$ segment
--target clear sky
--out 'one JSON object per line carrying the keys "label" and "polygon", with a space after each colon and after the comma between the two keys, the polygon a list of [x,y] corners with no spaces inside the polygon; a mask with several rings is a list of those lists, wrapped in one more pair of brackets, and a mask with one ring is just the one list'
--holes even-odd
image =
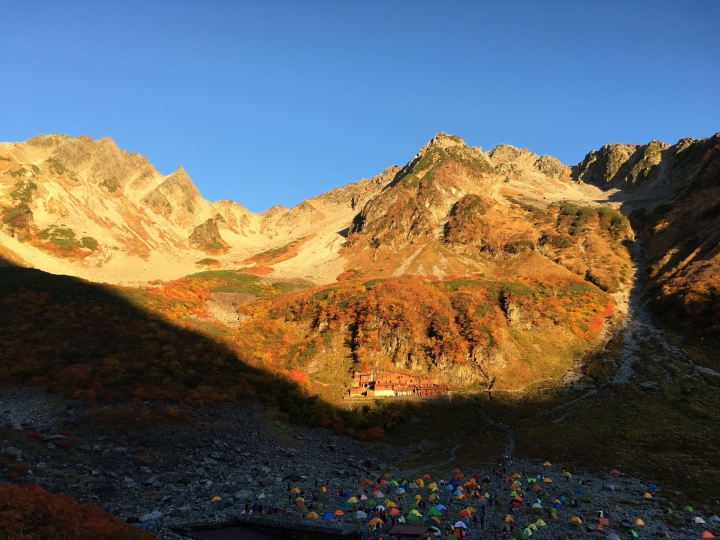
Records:
{"label": "clear sky", "polygon": [[20,141],[43,132],[112,137],[122,149],[143,154],[165,175],[182,164],[208,200],[232,199],[257,212],[277,203],[291,206],[312,195],[378,173],[391,164],[404,164],[439,130],[462,136],[468,144],[489,149],[502,142],[555,156],[568,165],[579,162],[587,152],[610,142],[646,143],[655,138],[673,143],[682,137],[706,137],[720,131],[720,2],[716,1],[420,1],[269,0],[245,1],[59,1],[5,0],[0,15],[0,141]]}

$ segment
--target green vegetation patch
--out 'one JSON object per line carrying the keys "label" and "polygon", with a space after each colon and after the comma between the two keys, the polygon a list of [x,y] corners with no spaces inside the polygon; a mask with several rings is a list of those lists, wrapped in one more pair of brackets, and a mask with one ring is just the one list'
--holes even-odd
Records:
{"label": "green vegetation patch", "polygon": [[98,241],[91,237],[82,237],[80,242],[82,246],[83,247],[87,249],[94,250],[98,247]]}
{"label": "green vegetation patch", "polygon": [[20,180],[15,184],[15,188],[10,194],[13,199],[20,201],[24,203],[30,203],[32,199],[33,190],[34,192],[37,188],[37,185],[33,182],[28,181],[24,180]]}
{"label": "green vegetation patch", "polygon": [[251,294],[258,297],[266,297],[291,292],[295,289],[295,285],[290,282],[279,282],[271,284],[266,284],[260,283],[260,276],[229,270],[209,270],[186,276],[191,279],[214,280],[223,282],[209,289],[212,292],[226,292]]}
{"label": "green vegetation patch", "polygon": [[19,205],[10,209],[4,214],[2,219],[3,223],[8,224],[12,223],[16,218],[20,216],[27,211],[28,207],[24,204]]}
{"label": "green vegetation patch", "polygon": [[106,179],[100,184],[104,187],[111,193],[113,193],[118,190],[120,186],[116,178],[112,178]]}
{"label": "green vegetation patch", "polygon": [[49,163],[49,168],[50,172],[57,175],[62,175],[69,170],[57,159],[53,157],[51,157],[46,160],[46,163]]}
{"label": "green vegetation patch", "polygon": [[69,250],[79,246],[80,245],[75,238],[75,233],[70,229],[55,227],[51,227],[44,230],[40,233],[40,237],[51,242],[60,248],[65,250]]}

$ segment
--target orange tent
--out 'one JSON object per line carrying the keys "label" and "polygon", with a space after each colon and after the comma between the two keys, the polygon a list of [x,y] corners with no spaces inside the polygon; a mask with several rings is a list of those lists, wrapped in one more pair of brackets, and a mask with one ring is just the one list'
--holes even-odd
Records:
{"label": "orange tent", "polygon": [[460,470],[456,468],[451,471],[453,473],[460,473]]}
{"label": "orange tent", "polygon": [[601,526],[609,526],[609,520],[606,518],[598,518],[598,524]]}
{"label": "orange tent", "polygon": [[709,531],[705,531],[701,534],[701,538],[714,538],[714,535]]}
{"label": "orange tent", "polygon": [[533,487],[533,489],[538,490],[538,491],[543,489],[541,485],[539,484],[535,484]]}
{"label": "orange tent", "polygon": [[393,476],[388,472],[386,472],[383,476],[386,478],[390,478]]}
{"label": "orange tent", "polygon": [[384,479],[381,479],[380,484],[384,485],[388,484],[388,481]]}
{"label": "orange tent", "polygon": [[425,479],[430,479],[431,477],[431,475],[427,473],[425,474],[424,474],[422,478]]}
{"label": "orange tent", "polygon": [[372,484],[372,482],[369,478],[365,478],[362,480],[362,484]]}
{"label": "orange tent", "polygon": [[467,510],[463,510],[459,513],[459,517],[462,518],[471,518],[472,516],[472,514]]}
{"label": "orange tent", "polygon": [[334,512],[335,517],[336,516],[343,516],[344,514],[345,513],[341,510],[339,509]]}
{"label": "orange tent", "polygon": [[619,470],[615,469],[614,468],[611,472],[612,475],[616,475],[616,476],[621,474],[621,472]]}
{"label": "orange tent", "polygon": [[401,513],[399,509],[395,507],[396,508],[391,508],[389,513],[392,515],[397,515]]}

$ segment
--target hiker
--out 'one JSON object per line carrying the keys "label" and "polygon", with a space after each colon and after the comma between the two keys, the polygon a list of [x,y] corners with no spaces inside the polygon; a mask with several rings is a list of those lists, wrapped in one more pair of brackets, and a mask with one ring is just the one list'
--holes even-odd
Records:
{"label": "hiker", "polygon": [[480,524],[480,528],[483,529],[484,529],[484,525],[485,517],[484,512],[482,515],[481,513]]}

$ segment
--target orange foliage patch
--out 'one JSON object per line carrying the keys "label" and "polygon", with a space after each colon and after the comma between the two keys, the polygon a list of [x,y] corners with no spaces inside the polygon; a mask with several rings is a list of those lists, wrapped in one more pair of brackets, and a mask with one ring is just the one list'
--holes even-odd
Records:
{"label": "orange foliage patch", "polygon": [[55,540],[149,540],[154,537],[151,533],[140,530],[125,523],[97,507],[89,505],[80,505],[73,497],[53,494],[33,484],[22,487],[3,483],[0,487],[0,528],[2,538],[22,540],[34,538],[51,538]]}

